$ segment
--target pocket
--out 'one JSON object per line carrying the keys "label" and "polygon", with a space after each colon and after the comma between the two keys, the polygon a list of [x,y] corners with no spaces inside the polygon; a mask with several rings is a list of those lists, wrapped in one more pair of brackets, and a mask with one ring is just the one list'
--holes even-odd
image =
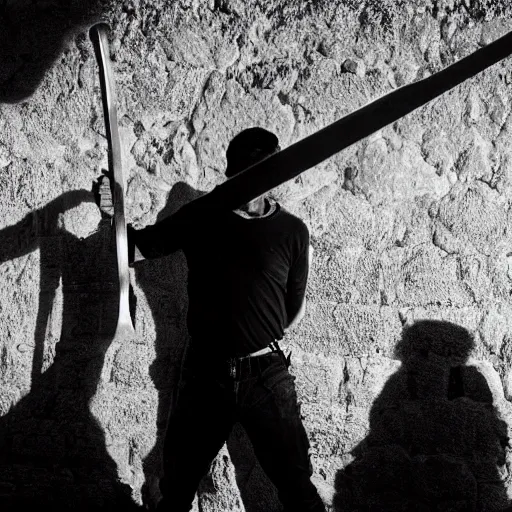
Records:
{"label": "pocket", "polygon": [[286,364],[286,358],[282,355],[276,362],[267,368],[260,376],[261,386],[267,393],[266,399],[272,404],[279,416],[293,416],[299,414],[295,384],[295,377],[288,370]]}

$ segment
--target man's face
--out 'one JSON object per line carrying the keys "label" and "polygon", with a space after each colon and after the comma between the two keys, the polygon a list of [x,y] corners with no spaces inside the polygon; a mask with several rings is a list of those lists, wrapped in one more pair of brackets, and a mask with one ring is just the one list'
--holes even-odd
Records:
{"label": "man's face", "polygon": [[269,153],[268,149],[263,150],[257,147],[252,150],[247,152],[244,159],[242,164],[240,164],[235,172],[233,172],[228,176],[226,175],[227,179],[235,176],[246,169],[271,156],[281,150],[279,144],[274,151],[270,152]]}

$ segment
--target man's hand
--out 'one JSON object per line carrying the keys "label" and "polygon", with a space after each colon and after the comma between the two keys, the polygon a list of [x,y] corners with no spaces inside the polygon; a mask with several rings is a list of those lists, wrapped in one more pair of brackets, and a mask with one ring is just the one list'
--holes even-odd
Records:
{"label": "man's hand", "polygon": [[94,195],[95,201],[101,212],[103,219],[110,219],[113,217],[114,213],[113,197],[111,187],[111,172],[106,170],[102,169],[102,173],[93,184],[92,191]]}
{"label": "man's hand", "polygon": [[301,306],[299,310],[295,316],[291,321],[284,331],[285,334],[288,334],[289,331],[294,329],[299,322],[301,321],[305,314],[306,306],[306,299],[304,296]]}

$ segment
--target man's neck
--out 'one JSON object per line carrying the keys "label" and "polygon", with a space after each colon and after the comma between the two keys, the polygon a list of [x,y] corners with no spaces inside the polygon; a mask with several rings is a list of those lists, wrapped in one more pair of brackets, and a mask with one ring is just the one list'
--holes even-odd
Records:
{"label": "man's neck", "polygon": [[240,206],[239,210],[247,214],[252,217],[257,217],[262,216],[266,213],[269,206],[267,202],[264,197],[259,197],[254,200],[249,202],[244,205]]}

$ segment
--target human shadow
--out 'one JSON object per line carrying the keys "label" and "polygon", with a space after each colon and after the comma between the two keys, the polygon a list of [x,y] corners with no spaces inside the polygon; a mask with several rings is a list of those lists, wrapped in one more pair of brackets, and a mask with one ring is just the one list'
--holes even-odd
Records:
{"label": "human shadow", "polygon": [[[166,257],[152,260],[144,260],[134,265],[136,282],[142,291],[148,304],[155,326],[155,358],[150,368],[150,374],[159,396],[157,418],[157,434],[156,441],[151,451],[144,459],[143,466],[146,481],[144,486],[143,495],[151,507],[159,500],[158,482],[161,475],[163,446],[167,424],[175,397],[182,361],[188,342],[188,334],[186,320],[188,304],[187,285],[187,276],[188,268],[184,254],[180,251]],[[254,455],[250,441],[242,427],[236,424],[227,442],[228,450],[235,469],[235,476],[246,512],[269,512],[280,509],[276,491],[260,467]],[[165,206],[157,217],[157,221],[164,219],[189,202],[205,194],[182,181],[173,186]],[[199,500],[206,499],[216,493],[212,480],[206,475],[198,490]]]}
{"label": "human shadow", "polygon": [[[161,476],[162,451],[168,419],[179,380],[182,359],[188,342],[186,319],[188,303],[187,286],[187,276],[188,268],[184,254],[180,251],[163,258],[143,260],[134,264],[135,278],[138,287],[143,293],[153,319],[155,332],[155,357],[148,371],[158,394],[157,434],[154,446],[144,459],[143,468],[145,479],[143,494],[145,501],[154,507],[159,498],[158,483]],[[203,194],[182,182],[173,185],[166,204],[157,217],[157,222],[171,215],[184,205]]]}
{"label": "human shadow", "polygon": [[106,2],[102,0],[0,0],[0,71],[0,103],[14,103],[26,100],[36,91],[47,72],[62,53],[67,41],[99,19],[106,9]]}
{"label": "human shadow", "polygon": [[336,475],[334,506],[336,512],[359,511],[426,511],[501,511],[508,503],[504,483],[507,474],[505,455],[509,442],[506,423],[499,418],[493,403],[495,391],[477,365],[466,364],[474,343],[469,331],[459,326],[445,321],[422,320],[404,328],[402,340],[396,347],[396,354],[402,361],[402,366],[388,381],[370,411],[370,430],[366,438],[353,450],[354,460]]}
{"label": "human shadow", "polygon": [[[42,208],[32,212],[19,222],[0,231],[0,262],[18,268],[12,260],[39,251],[40,276],[37,318],[33,338],[14,343],[11,335],[1,341],[2,371],[0,378],[4,392],[19,385],[24,349],[33,352],[30,390],[0,418],[0,510],[7,511],[47,506],[52,511],[71,511],[130,510],[135,508],[130,497],[130,488],[118,481],[116,464],[107,452],[104,431],[90,412],[89,403],[95,393],[103,365],[104,356],[116,327],[117,286],[115,261],[109,247],[110,229],[106,227],[81,240],[62,226],[62,214],[85,201],[93,201],[91,192],[78,190],[63,194]],[[60,332],[54,330],[61,323]]]}

